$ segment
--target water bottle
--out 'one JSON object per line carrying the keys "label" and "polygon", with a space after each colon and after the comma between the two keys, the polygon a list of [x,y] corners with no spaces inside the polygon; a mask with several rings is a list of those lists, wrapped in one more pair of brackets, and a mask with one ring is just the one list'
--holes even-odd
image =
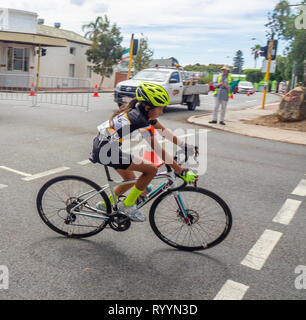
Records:
{"label": "water bottle", "polygon": [[148,195],[153,189],[153,185],[151,184],[150,184],[146,187],[146,191]]}
{"label": "water bottle", "polygon": [[148,195],[153,189],[153,185],[151,184],[150,183],[139,197],[138,196],[137,203],[138,203],[145,200],[147,197],[148,199]]}

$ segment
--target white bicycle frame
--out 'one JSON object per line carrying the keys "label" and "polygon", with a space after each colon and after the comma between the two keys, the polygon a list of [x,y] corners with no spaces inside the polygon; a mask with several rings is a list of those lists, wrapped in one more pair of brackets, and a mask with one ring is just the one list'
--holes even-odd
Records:
{"label": "white bicycle frame", "polygon": [[[90,190],[78,196],[80,198],[85,196],[93,192],[93,194],[83,200],[71,209],[71,213],[77,215],[85,216],[105,220],[109,220],[111,214],[105,215],[105,212],[92,207],[87,207],[90,209],[100,214],[98,215],[85,213],[79,211],[79,207],[85,205],[91,199],[108,189],[109,189],[112,195],[114,202],[115,214],[117,211],[117,207],[118,201],[115,195],[114,188],[119,185],[122,185],[134,183],[138,180],[136,179],[129,180],[123,181],[113,181],[110,177],[107,166],[105,167],[109,184],[103,185],[99,191],[94,190]],[[172,171],[170,172],[163,172],[155,176],[152,180],[164,179],[168,179],[168,181],[163,183],[155,189],[148,194],[145,200],[140,203],[136,208],[141,208],[151,200],[162,193],[170,188],[174,187],[174,190],[177,189],[176,174]],[[177,202],[185,217],[188,219],[184,204],[180,196],[178,190],[174,191]]]}

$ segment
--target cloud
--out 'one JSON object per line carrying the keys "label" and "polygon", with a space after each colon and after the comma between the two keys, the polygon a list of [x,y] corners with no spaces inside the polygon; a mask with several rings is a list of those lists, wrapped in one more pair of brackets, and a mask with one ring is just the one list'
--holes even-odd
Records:
{"label": "cloud", "polygon": [[70,0],[71,3],[76,5],[81,6],[87,1],[85,0]]}
{"label": "cloud", "polygon": [[128,48],[132,32],[139,38],[142,32],[148,39],[149,47],[153,49],[156,57],[165,56],[163,57],[173,56],[178,57],[179,61],[208,63],[213,61],[228,62],[224,60],[227,55],[228,50],[232,50],[233,53],[239,49],[244,50],[246,61],[249,54],[251,63],[253,65],[249,52],[252,45],[250,39],[254,37],[261,40],[261,43],[265,43],[265,29],[264,25],[267,21],[267,13],[272,11],[279,0],[254,0],[250,2],[243,0],[156,0],[152,1],[138,0],[33,0],[1,0],[1,6],[11,8],[30,11],[38,13],[39,17],[45,19],[45,24],[53,26],[54,22],[61,21],[62,28],[73,31],[83,35],[82,25],[87,24],[106,12],[111,24],[116,23],[124,38],[122,44]]}
{"label": "cloud", "polygon": [[93,6],[93,11],[98,14],[104,13],[108,11],[108,5],[104,3],[97,3],[99,4],[95,4],[94,8]]}

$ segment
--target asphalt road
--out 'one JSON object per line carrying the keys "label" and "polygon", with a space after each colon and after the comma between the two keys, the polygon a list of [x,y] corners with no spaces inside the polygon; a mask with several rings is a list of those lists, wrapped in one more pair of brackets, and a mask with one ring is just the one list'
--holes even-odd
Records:
{"label": "asphalt road", "polygon": [[[106,229],[101,233],[85,240],[68,239],[57,234],[42,223],[37,213],[35,201],[38,190],[48,180],[56,175],[73,174],[84,176],[98,183],[106,183],[103,168],[97,165],[78,163],[88,158],[92,140],[96,133],[96,126],[110,116],[117,108],[112,99],[112,94],[103,94],[101,98],[91,98],[91,107],[89,113],[77,108],[47,105],[32,108],[21,102],[0,102],[0,166],[16,170],[13,172],[0,167],[0,194],[1,204],[0,227],[0,265],[9,268],[9,289],[0,289],[0,299],[117,299],[121,300],[136,299],[212,300],[221,293],[228,294],[243,293],[241,298],[254,300],[281,299],[306,299],[305,290],[296,284],[303,283],[295,272],[296,267],[306,265],[305,239],[306,207],[305,196],[291,194],[301,180],[306,179],[306,147],[258,139],[212,130],[207,133],[207,172],[199,179],[199,185],[220,195],[230,206],[233,216],[233,227],[227,239],[219,245],[206,251],[190,253],[179,251],[167,246],[154,235],[148,223],[133,223],[128,231],[119,233]],[[250,255],[256,258],[257,253],[251,250],[261,237],[267,234],[267,230],[278,238],[267,258],[259,257],[263,265],[258,270],[241,263]],[[201,129],[185,122],[193,112],[186,111],[185,106],[177,106],[169,108],[160,121],[171,129]],[[288,226],[272,221],[289,198],[301,202],[298,209]],[[229,109],[260,105],[262,97],[257,93],[254,97],[239,96],[230,102]],[[31,175],[62,167],[70,168],[62,172],[29,181],[22,180],[26,174]],[[195,113],[210,112],[212,96],[201,99],[201,105]],[[278,97],[268,94],[267,103],[277,101]],[[233,282],[240,290],[227,289]],[[148,207],[143,210],[148,214]],[[263,248],[266,242],[261,242]],[[267,242],[271,244],[271,237]]]}

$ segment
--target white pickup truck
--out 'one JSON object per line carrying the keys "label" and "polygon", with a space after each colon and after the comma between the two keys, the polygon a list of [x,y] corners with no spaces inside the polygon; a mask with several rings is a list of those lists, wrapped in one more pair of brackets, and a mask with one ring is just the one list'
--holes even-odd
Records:
{"label": "white pickup truck", "polygon": [[206,84],[196,84],[193,82],[186,79],[184,71],[180,69],[172,67],[173,68],[165,67],[157,67],[145,69],[136,74],[132,79],[120,82],[116,86],[114,94],[114,98],[119,107],[129,99],[135,97],[137,87],[142,81],[146,81],[156,83],[164,87],[168,91],[170,98],[170,105],[180,104],[184,104],[188,106],[188,110],[195,110],[196,106],[200,106],[200,94],[208,94],[209,90],[209,86]]}

